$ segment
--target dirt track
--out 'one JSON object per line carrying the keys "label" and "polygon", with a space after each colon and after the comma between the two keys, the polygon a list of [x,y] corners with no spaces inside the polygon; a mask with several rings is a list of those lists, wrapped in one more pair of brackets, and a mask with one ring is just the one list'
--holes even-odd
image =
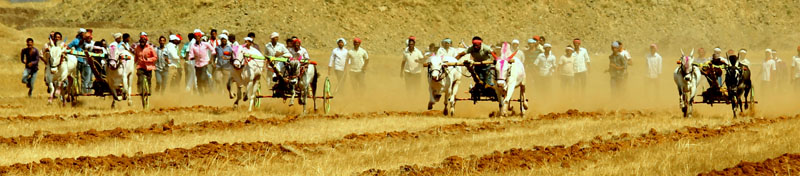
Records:
{"label": "dirt track", "polygon": [[776,158],[772,158],[761,162],[743,162],[733,167],[724,169],[720,171],[715,170],[710,172],[697,174],[703,176],[715,176],[738,175],[792,175],[800,173],[800,154],[791,154],[787,153]]}
{"label": "dirt track", "polygon": [[[538,166],[555,163],[563,167],[569,168],[571,163],[590,159],[592,155],[599,153],[616,152],[630,148],[645,147],[667,142],[673,142],[684,139],[696,140],[715,137],[743,130],[756,125],[767,125],[789,119],[800,118],[800,116],[790,117],[781,116],[775,119],[754,119],[748,122],[735,123],[731,125],[716,127],[685,127],[672,132],[660,133],[653,129],[648,132],[637,137],[626,133],[614,136],[609,139],[604,139],[599,136],[590,141],[584,141],[568,146],[535,146],[530,149],[513,149],[501,152],[497,151],[489,155],[470,158],[463,158],[459,156],[453,156],[446,158],[444,162],[432,167],[428,166],[406,165],[401,167],[392,174],[409,175],[449,175],[472,174],[486,172],[497,172],[502,173],[518,169],[531,169]],[[361,173],[364,175],[387,175],[387,170],[371,169]]]}
{"label": "dirt track", "polygon": [[[275,144],[268,142],[263,142],[224,144],[213,142],[188,149],[169,149],[163,152],[147,154],[137,154],[137,156],[117,156],[113,155],[98,157],[59,158],[55,159],[45,158],[36,163],[16,164],[0,168],[0,174],[51,171],[57,172],[61,169],[81,170],[86,169],[105,169],[112,170],[138,168],[175,168],[185,166],[189,160],[205,158],[213,158],[220,160],[236,162],[237,156],[246,155],[264,156],[269,155],[296,155],[300,153],[307,153],[321,147],[356,149],[362,143],[387,139],[401,140],[417,138],[421,136],[456,135],[486,131],[501,130],[509,124],[517,124],[540,120],[552,120],[566,118],[596,117],[605,114],[596,112],[580,112],[576,110],[570,110],[564,113],[552,113],[542,116],[538,119],[526,119],[522,121],[488,122],[473,124],[462,123],[433,127],[425,130],[413,132],[399,131],[375,133],[353,134],[346,135],[342,139],[317,143],[307,143],[289,142],[285,144]],[[403,116],[432,114],[428,112],[418,113],[400,112],[386,112],[382,113],[370,113],[342,116],[338,115],[316,117],[320,118],[361,118],[379,115],[398,115]],[[46,136],[38,142],[49,143],[63,143],[90,142],[98,138],[70,137],[55,136],[54,138]],[[242,123],[231,123],[234,124],[245,124],[258,123],[274,125],[289,123],[300,118],[296,116],[278,120],[259,120],[252,117]],[[109,137],[122,137],[132,132],[128,130],[115,130],[111,132],[84,132],[88,135],[100,138],[107,136],[102,133],[110,133]],[[180,129],[165,125],[155,128],[151,126],[150,131],[134,130],[136,133],[159,132],[169,133],[169,130]],[[212,125],[199,125],[205,128],[215,129],[220,126]],[[45,140],[51,138],[54,141]]]}
{"label": "dirt track", "polygon": [[[756,81],[758,106],[754,115],[733,119],[727,105],[695,105],[695,118],[681,118],[671,72],[681,49],[700,48],[747,49],[756,74],[760,74],[764,48],[777,49],[785,62],[792,58],[800,36],[796,32],[800,3],[792,1],[585,1],[429,1],[415,0],[379,1],[306,0],[273,2],[192,0],[99,2],[83,0],[53,0],[39,3],[0,3],[0,40],[10,42],[0,47],[0,77],[0,141],[0,175],[265,175],[495,175],[728,175],[743,174],[788,175],[797,173],[800,133],[799,92],[789,88],[787,79],[778,88],[768,89]],[[337,38],[362,38],[371,60],[364,90],[351,90],[346,85],[333,101],[332,115],[299,116],[302,109],[279,99],[262,99],[262,105],[252,112],[232,107],[233,101],[221,90],[205,96],[185,92],[179,87],[151,97],[152,109],[142,110],[136,97],[133,104],[112,109],[108,98],[81,97],[78,106],[46,105],[43,66],[36,79],[34,95],[28,99],[20,80],[22,67],[18,55],[25,39],[31,37],[40,48],[48,32],[59,31],[70,41],[79,27],[94,29],[94,40],[109,39],[116,32],[136,34],[144,30],[153,38],[175,32],[184,34],[196,28],[229,30],[241,40],[246,32],[256,32],[256,44],[264,47],[270,32],[279,31],[281,40],[291,36],[299,36],[318,66],[322,78],[331,78],[335,86],[341,82],[327,73],[328,58]],[[554,78],[550,84],[533,78],[537,75],[531,61],[525,61],[531,110],[521,117],[493,118],[498,105],[493,102],[457,102],[456,116],[441,116],[442,103],[438,103],[429,112],[425,107],[428,97],[425,83],[407,89],[398,74],[404,39],[412,35],[418,38],[417,48],[422,50],[446,37],[454,39],[454,44],[479,34],[488,44],[519,39],[523,43],[533,35],[546,36],[557,58],[573,38],[582,38],[591,58],[586,92],[578,92]],[[623,96],[612,96],[607,70],[608,43],[620,39],[633,56],[627,90]],[[644,56],[650,43],[656,43],[663,58],[663,72],[656,81],[644,77],[647,66]],[[471,81],[465,77],[456,96],[464,98]]]}

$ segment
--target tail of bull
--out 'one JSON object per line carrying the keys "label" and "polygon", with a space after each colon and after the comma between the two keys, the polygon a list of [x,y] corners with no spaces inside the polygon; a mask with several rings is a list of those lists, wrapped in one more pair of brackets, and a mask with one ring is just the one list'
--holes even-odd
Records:
{"label": "tail of bull", "polygon": [[312,80],[311,78],[311,82],[310,84],[312,91],[311,93],[313,97],[316,97],[317,88],[317,84],[319,75],[320,75],[316,69],[314,69],[314,75]]}

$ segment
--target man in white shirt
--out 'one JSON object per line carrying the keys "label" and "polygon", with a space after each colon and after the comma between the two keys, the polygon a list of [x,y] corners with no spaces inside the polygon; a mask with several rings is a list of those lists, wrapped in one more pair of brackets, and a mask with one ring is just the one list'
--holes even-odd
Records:
{"label": "man in white shirt", "polygon": [[403,59],[401,65],[401,70],[400,77],[405,80],[406,84],[407,91],[415,91],[419,86],[422,77],[420,73],[421,73],[422,69],[421,63],[424,62],[424,57],[422,53],[419,49],[415,48],[415,37],[411,36],[406,40],[407,46],[403,51]]}
{"label": "man in white shirt", "polygon": [[348,51],[347,57],[347,61],[348,65],[345,67],[349,67],[349,77],[353,82],[353,87],[355,91],[362,91],[366,90],[365,78],[365,74],[367,66],[369,62],[368,54],[366,50],[360,47],[362,41],[358,38],[354,38],[353,43],[353,49]]}
{"label": "man in white shirt", "polygon": [[697,57],[696,55],[693,59],[695,64],[704,64],[708,61],[710,60],[710,59],[706,57],[706,53],[704,48],[699,48],[697,51]]}
{"label": "man in white shirt", "polygon": [[336,42],[338,46],[332,50],[329,63],[328,70],[328,75],[331,75],[331,70],[334,71],[337,83],[336,90],[335,88],[334,92],[338,92],[339,87],[344,84],[345,74],[345,69],[347,58],[348,50],[344,48],[346,42],[344,38],[339,38]]}
{"label": "man in white shirt", "polygon": [[772,73],[777,69],[775,60],[774,59],[772,55],[772,50],[770,49],[766,49],[765,52],[765,60],[762,66],[761,77],[762,75],[762,83],[761,85],[765,88],[761,89],[767,91],[772,90],[774,86],[773,84],[772,77]]}
{"label": "man in white shirt", "polygon": [[559,70],[561,82],[561,89],[573,89],[574,77],[575,73],[574,68],[575,59],[574,48],[571,46],[567,46],[565,49],[565,54],[559,58],[557,62]]}
{"label": "man in white shirt", "polygon": [[170,64],[167,66],[171,67],[176,70],[178,70],[173,73],[170,84],[173,87],[179,85],[183,72],[181,69],[181,60],[178,54],[178,46],[181,42],[179,38],[175,35],[170,35],[169,38],[170,42],[166,44],[165,51],[167,54],[169,61],[170,59]]}
{"label": "man in white shirt", "polygon": [[[266,51],[266,56],[271,57],[280,57],[289,58],[293,56],[285,44],[279,42],[279,33],[273,32],[270,36],[270,42],[267,43],[265,48],[267,52]],[[272,61],[278,73],[282,71],[285,64],[285,62],[279,61]],[[266,75],[271,75],[272,79],[276,79],[277,74],[272,73],[271,69],[265,69],[268,74]]]}
{"label": "man in white shirt", "polygon": [[633,63],[633,62],[631,54],[628,51],[624,46],[622,42],[620,41],[618,41],[621,50],[622,50],[619,54],[626,58],[627,61],[629,66],[634,64]]}
{"label": "man in white shirt", "polygon": [[798,55],[794,56],[793,55],[792,65],[791,65],[794,71],[792,79],[792,81],[795,87],[795,92],[800,92],[800,47],[799,45],[797,49]]}
{"label": "man in white shirt", "polygon": [[551,50],[551,46],[549,43],[543,44],[544,52],[540,54],[534,62],[538,69],[539,74],[538,75],[539,80],[537,84],[543,89],[542,93],[546,93],[551,85],[551,78],[556,66],[556,57],[552,54]]}
{"label": "man in white shirt", "polygon": [[[659,86],[658,82],[659,75],[663,74],[662,73],[662,58],[657,52],[657,45],[655,44],[651,44],[650,47],[650,51],[646,56],[646,60],[648,68],[648,72],[647,76],[649,85],[651,85],[653,90],[658,90]],[[656,92],[658,91],[654,91],[652,92]]]}
{"label": "man in white shirt", "polygon": [[515,39],[513,41],[512,39],[511,50],[515,52],[514,56],[514,60],[517,62],[521,62],[524,66],[525,56],[525,52],[523,51],[519,48],[520,42],[519,40]]}
{"label": "man in white shirt", "polygon": [[575,51],[574,56],[575,57],[574,62],[574,69],[575,73],[574,80],[576,86],[581,93],[583,93],[585,89],[587,76],[591,60],[588,52],[585,48],[581,47],[582,42],[579,38],[575,38],[573,41]]}
{"label": "man in white shirt", "polygon": [[738,55],[738,60],[735,66],[740,67],[743,65],[745,66],[749,66],[750,64],[749,58],[748,60],[746,57],[747,53],[746,49],[740,49]]}
{"label": "man in white shirt", "polygon": [[458,55],[459,53],[459,51],[455,48],[452,47],[452,41],[450,38],[446,38],[441,42],[441,46],[438,50],[436,54],[437,56],[441,56],[441,55],[454,57]]}

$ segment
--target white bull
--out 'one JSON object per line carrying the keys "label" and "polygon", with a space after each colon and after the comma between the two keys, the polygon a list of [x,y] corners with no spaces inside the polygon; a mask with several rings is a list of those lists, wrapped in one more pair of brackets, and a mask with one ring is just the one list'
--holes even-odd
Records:
{"label": "white bull", "polygon": [[120,100],[127,100],[128,106],[132,106],[131,91],[131,84],[133,72],[135,71],[135,67],[133,59],[133,55],[127,50],[117,49],[115,52],[116,57],[109,57],[108,65],[106,63],[106,70],[107,72],[106,81],[109,85],[113,97],[112,102],[112,108],[115,107],[116,102]]}
{"label": "white bull", "polygon": [[429,57],[427,65],[428,65],[428,79],[430,96],[430,100],[428,104],[428,110],[432,109],[434,104],[440,100],[443,94],[445,97],[443,115],[454,115],[455,111],[455,96],[458,90],[458,85],[462,75],[461,67],[455,66],[448,66],[447,63],[458,63],[458,61],[455,57],[449,56],[440,56],[434,55]]}
{"label": "white bull", "polygon": [[316,63],[301,63],[300,59],[292,59],[288,62],[289,64],[289,70],[292,75],[289,78],[289,83],[295,87],[289,87],[293,89],[289,106],[291,106],[294,104],[294,100],[297,96],[299,98],[299,102],[303,107],[303,114],[305,114],[307,110],[306,106],[308,102],[307,103],[307,98],[315,96],[314,90],[316,87],[316,82],[318,75],[316,71]]}
{"label": "white bull", "polygon": [[694,98],[697,93],[697,86],[700,80],[701,76],[700,70],[697,66],[692,64],[693,60],[693,50],[690,56],[685,56],[681,50],[682,55],[680,62],[680,66],[675,70],[673,76],[679,92],[680,98],[680,106],[684,117],[691,117],[692,115]]}
{"label": "white bull", "polygon": [[[237,94],[235,98],[234,107],[237,107],[239,100],[243,98],[243,102],[250,100],[248,111],[252,111],[256,97],[256,90],[260,88],[259,80],[261,77],[263,69],[265,65],[264,55],[254,48],[249,48],[252,46],[241,46],[236,54],[233,58],[232,64],[234,68],[231,74],[231,80],[236,83]],[[231,91],[230,87],[227,87],[231,98],[234,97]],[[242,93],[241,89],[246,86],[244,96]]]}
{"label": "white bull", "polygon": [[76,73],[77,59],[78,58],[73,55],[65,53],[69,50],[65,46],[61,46],[51,45],[52,46],[49,50],[50,58],[49,56],[50,71],[53,77],[52,81],[53,87],[55,90],[50,93],[50,97],[48,102],[52,102],[52,99],[60,95],[61,97],[62,105],[64,105],[66,98],[62,95],[62,91],[66,91],[70,85],[74,84],[74,79],[73,74]]}
{"label": "white bull", "polygon": [[525,92],[526,85],[525,84],[526,75],[522,61],[515,61],[514,56],[517,52],[512,52],[508,43],[503,43],[501,50],[501,56],[496,61],[495,68],[498,73],[496,77],[497,83],[496,89],[498,97],[498,101],[500,104],[500,115],[505,116],[508,110],[513,109],[508,105],[516,87],[520,87],[520,112],[523,117],[528,107]]}

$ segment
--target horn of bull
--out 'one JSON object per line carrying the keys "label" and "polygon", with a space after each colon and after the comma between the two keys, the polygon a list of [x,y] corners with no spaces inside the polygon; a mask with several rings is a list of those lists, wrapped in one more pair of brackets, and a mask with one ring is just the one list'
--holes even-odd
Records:
{"label": "horn of bull", "polygon": [[685,56],[685,51],[684,53],[683,49],[680,49],[682,57],[683,56]]}
{"label": "horn of bull", "polygon": [[690,53],[690,57],[693,57],[693,54],[695,50],[693,47]]}

